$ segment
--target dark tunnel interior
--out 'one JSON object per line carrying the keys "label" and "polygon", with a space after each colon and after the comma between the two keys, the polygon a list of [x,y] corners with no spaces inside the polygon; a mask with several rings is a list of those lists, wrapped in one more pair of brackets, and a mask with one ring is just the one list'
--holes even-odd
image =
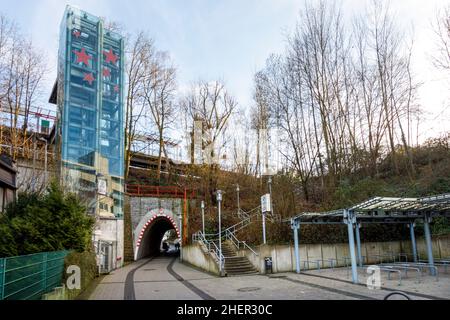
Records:
{"label": "dark tunnel interior", "polygon": [[166,232],[175,228],[170,221],[166,219],[161,217],[154,220],[144,233],[138,253],[137,260],[150,257],[155,256],[160,254],[160,249],[162,240]]}

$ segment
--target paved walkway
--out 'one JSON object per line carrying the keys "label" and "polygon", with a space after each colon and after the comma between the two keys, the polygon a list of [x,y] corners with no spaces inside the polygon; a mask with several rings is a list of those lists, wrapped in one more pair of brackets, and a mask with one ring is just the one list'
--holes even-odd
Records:
{"label": "paved walkway", "polygon": [[[406,281],[402,287],[395,288],[395,281],[390,282],[394,287],[381,290],[370,290],[366,287],[361,285],[354,285],[345,279],[344,274],[335,274],[331,271],[324,271],[320,273],[311,273],[298,275],[293,273],[277,274],[272,276],[258,275],[222,278],[207,274],[180,263],[178,258],[168,257],[158,257],[153,259],[142,260],[115,271],[104,278],[94,291],[90,298],[96,300],[206,300],[210,299],[225,300],[343,300],[382,299],[388,294],[394,291],[411,289]],[[409,293],[414,300],[436,298],[450,298],[450,278],[444,278],[439,281],[438,296],[426,294],[436,292],[428,290],[424,293],[415,290]],[[435,282],[426,283],[430,286]]]}

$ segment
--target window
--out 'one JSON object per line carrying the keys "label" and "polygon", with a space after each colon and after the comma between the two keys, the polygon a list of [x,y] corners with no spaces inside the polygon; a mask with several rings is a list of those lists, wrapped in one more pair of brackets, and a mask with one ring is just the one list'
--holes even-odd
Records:
{"label": "window", "polygon": [[104,210],[107,211],[109,210],[108,205],[100,202],[99,205],[100,210]]}
{"label": "window", "polygon": [[95,112],[77,107],[73,106],[70,107],[69,116],[69,121],[70,125],[75,125],[84,127],[93,128],[95,127]]}
{"label": "window", "polygon": [[6,194],[6,196],[4,198],[4,205],[5,207],[9,204],[13,202],[15,199],[15,191],[7,188],[8,189],[4,189],[4,191]]}
{"label": "window", "polygon": [[83,88],[72,84],[70,88],[71,92],[70,96],[71,104],[87,108],[94,109],[96,108],[97,103],[95,91]]}

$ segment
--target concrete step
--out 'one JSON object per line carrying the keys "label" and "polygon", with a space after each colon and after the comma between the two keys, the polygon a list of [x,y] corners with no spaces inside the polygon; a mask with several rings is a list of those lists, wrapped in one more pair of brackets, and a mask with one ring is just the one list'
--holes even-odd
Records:
{"label": "concrete step", "polygon": [[229,262],[225,261],[225,265],[230,266],[235,266],[248,265],[252,265],[249,261],[245,261],[233,262]]}
{"label": "concrete step", "polygon": [[243,256],[234,256],[232,257],[228,258],[231,260],[248,260],[248,258]]}
{"label": "concrete step", "polygon": [[240,269],[253,269],[255,268],[251,265],[232,265],[234,266],[225,265],[225,269],[235,270]]}
{"label": "concrete step", "polygon": [[225,270],[228,275],[232,276],[247,275],[258,274],[258,272],[250,262],[247,257],[238,256],[237,251],[234,245],[228,242],[222,243],[222,254],[226,257],[225,262]]}
{"label": "concrete step", "polygon": [[252,272],[256,272],[256,269],[250,268],[225,268],[225,271],[228,273],[241,273]]}
{"label": "concrete step", "polygon": [[256,275],[260,273],[256,271],[239,272],[230,272],[226,271],[227,276],[235,276],[252,275]]}
{"label": "concrete step", "polygon": [[249,262],[251,261],[245,260],[240,260],[232,261],[225,259],[225,264],[228,265],[235,265],[240,266],[244,264],[247,265],[251,265],[249,266],[253,265]]}

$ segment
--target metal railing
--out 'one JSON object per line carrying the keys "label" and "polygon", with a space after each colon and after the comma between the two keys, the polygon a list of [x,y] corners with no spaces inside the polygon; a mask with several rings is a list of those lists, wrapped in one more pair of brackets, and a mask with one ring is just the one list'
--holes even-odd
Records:
{"label": "metal railing", "polygon": [[203,245],[205,249],[215,260],[220,267],[220,263],[223,271],[225,263],[225,258],[217,245],[214,240],[207,240],[202,232],[197,232],[199,233],[193,234],[193,242],[199,242]]}
{"label": "metal railing", "polygon": [[245,228],[253,222],[252,220],[261,214],[257,211],[262,207],[259,206],[247,212],[243,211],[242,209],[238,210],[238,216],[243,219],[238,223],[222,231],[222,237],[226,236],[227,232],[231,232],[234,234],[241,230]]}
{"label": "metal railing", "polygon": [[49,292],[55,288],[61,286],[64,268],[64,260],[69,252],[67,251],[42,253],[30,255],[4,258],[0,259],[0,300],[35,300],[40,299],[42,295]]}
{"label": "metal railing", "polygon": [[236,238],[235,234],[228,230],[227,230],[225,235],[225,239],[228,240],[233,243],[233,244],[239,251],[241,248],[241,244],[243,249],[247,249],[251,252],[256,256],[259,256],[259,254],[251,247],[244,241],[241,241]]}

